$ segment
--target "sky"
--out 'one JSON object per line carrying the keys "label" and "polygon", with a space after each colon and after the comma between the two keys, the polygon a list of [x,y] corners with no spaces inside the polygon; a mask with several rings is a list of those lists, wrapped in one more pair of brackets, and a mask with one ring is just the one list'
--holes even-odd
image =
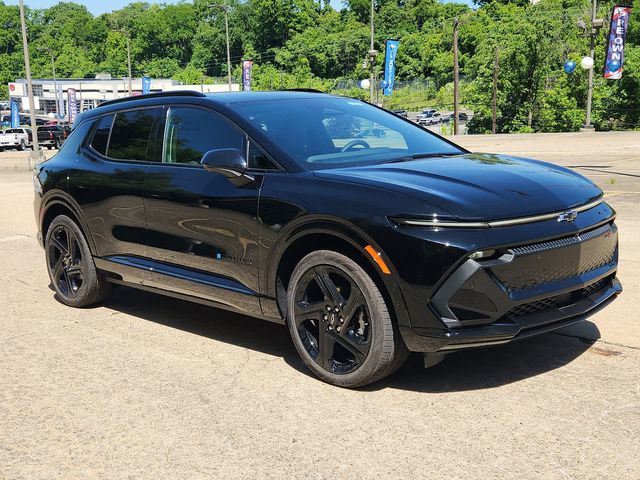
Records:
{"label": "sky", "polygon": [[[133,2],[133,0],[72,0],[76,3],[84,5],[95,15],[97,15],[119,9]],[[24,4],[32,8],[48,8],[60,2],[56,0],[24,0]],[[149,3],[177,3],[177,0],[143,0]],[[8,5],[13,4],[18,4],[18,0],[4,0],[4,3]]]}
{"label": "sky", "polygon": [[[85,5],[94,15],[97,15],[119,9],[131,3],[134,0],[72,0],[76,3]],[[25,0],[25,4],[32,8],[47,8],[60,2],[56,0]],[[150,3],[177,3],[177,0],[144,0]],[[18,0],[4,0],[5,4],[18,4]],[[461,3],[472,4],[472,0],[454,0]],[[336,6],[338,2],[336,0],[332,0],[332,4]],[[445,1],[453,1],[451,0],[442,0]]]}

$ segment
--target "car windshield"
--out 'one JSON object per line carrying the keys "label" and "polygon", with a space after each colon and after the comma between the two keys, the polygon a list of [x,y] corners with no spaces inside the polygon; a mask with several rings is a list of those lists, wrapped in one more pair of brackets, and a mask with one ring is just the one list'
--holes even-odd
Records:
{"label": "car windshield", "polygon": [[234,108],[241,116],[261,130],[266,137],[288,154],[305,169],[312,170],[342,166],[358,166],[421,157],[458,154],[463,153],[460,149],[425,130],[390,113],[354,99],[329,97],[310,98],[270,101],[254,101],[236,104]]}

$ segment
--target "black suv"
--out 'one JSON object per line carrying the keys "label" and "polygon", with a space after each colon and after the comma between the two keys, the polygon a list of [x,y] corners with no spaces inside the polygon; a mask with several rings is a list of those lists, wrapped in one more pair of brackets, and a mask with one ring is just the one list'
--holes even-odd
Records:
{"label": "black suv", "polygon": [[426,366],[438,362],[446,352],[508,342],[575,323],[609,302],[622,289],[616,278],[618,245],[614,214],[597,187],[574,171],[544,163],[499,155],[471,153],[405,119],[358,100],[307,92],[248,92],[210,95],[177,91],[109,102],[82,115],[58,155],[36,167],[36,216],[51,281],[59,300],[77,308],[103,301],[114,284],[132,286],[287,324],[294,344],[305,363],[322,380],[351,388],[377,381],[401,367],[409,351],[424,352]]}

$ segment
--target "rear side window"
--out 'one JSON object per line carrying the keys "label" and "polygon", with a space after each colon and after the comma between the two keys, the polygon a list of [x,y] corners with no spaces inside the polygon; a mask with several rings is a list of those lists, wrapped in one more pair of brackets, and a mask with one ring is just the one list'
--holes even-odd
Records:
{"label": "rear side window", "polygon": [[155,119],[162,110],[161,108],[154,108],[120,113],[116,113],[106,154],[110,158],[121,160],[132,160],[143,161],[147,160],[147,153],[149,142]]}
{"label": "rear side window", "polygon": [[91,147],[99,153],[106,156],[107,146],[108,141],[111,128],[113,121],[113,117],[111,114],[110,116],[102,117],[99,122],[93,138],[91,143]]}
{"label": "rear side window", "polygon": [[216,112],[193,108],[183,108],[177,107],[168,109],[165,131],[163,163],[177,163],[198,165],[207,151],[216,149],[233,148],[244,152],[245,135]]}

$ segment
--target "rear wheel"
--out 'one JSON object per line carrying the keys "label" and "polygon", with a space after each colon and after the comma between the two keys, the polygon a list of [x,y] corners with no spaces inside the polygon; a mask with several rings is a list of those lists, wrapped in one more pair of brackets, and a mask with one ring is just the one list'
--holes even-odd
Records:
{"label": "rear wheel", "polygon": [[356,262],[341,254],[331,251],[316,251],[304,257],[296,267],[291,278],[287,294],[287,321],[295,347],[306,365],[322,380],[338,386],[354,388],[375,382],[390,374],[402,365],[408,354],[406,347],[395,329],[384,298],[373,280]]}
{"label": "rear wheel", "polygon": [[24,151],[26,147],[24,140],[21,140],[19,147],[18,145],[18,150],[20,151]]}
{"label": "rear wheel", "polygon": [[45,242],[46,261],[50,280],[60,300],[65,304],[76,307],[85,307],[102,301],[110,291],[110,285],[96,269],[90,250],[82,232],[73,220],[66,216],[60,215],[53,220],[47,232]]}

